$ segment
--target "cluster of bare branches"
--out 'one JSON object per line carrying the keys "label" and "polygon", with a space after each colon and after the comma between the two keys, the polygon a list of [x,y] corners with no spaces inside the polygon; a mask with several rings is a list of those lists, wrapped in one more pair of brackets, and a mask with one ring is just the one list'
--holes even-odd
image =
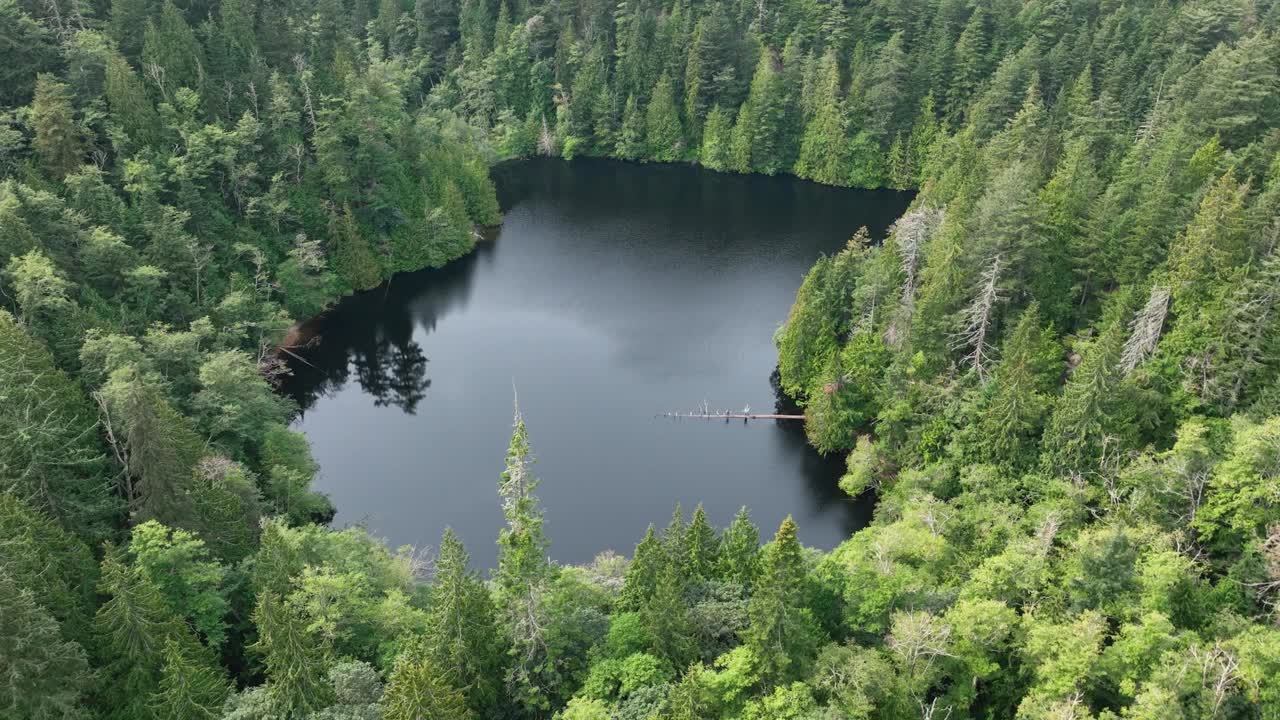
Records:
{"label": "cluster of bare branches", "polygon": [[1167,314],[1170,297],[1170,287],[1161,285],[1153,285],[1147,303],[1134,317],[1130,325],[1130,335],[1124,346],[1119,365],[1121,371],[1125,376],[1131,373],[1154,352],[1159,341]]}

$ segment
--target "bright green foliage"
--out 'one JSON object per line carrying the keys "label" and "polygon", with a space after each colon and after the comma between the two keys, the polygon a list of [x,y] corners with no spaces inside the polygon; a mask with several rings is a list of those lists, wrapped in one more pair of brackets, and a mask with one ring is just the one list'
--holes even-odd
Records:
{"label": "bright green foliage", "polygon": [[[1280,711],[1276,589],[1280,574],[1276,477],[1280,391],[1280,311],[1277,11],[1273,2],[1144,3],[977,0],[726,3],[493,3],[447,0],[290,3],[0,0],[0,383],[0,717],[49,717],[373,720],[378,717],[679,718],[1275,718]],[[804,409],[808,439],[823,452],[849,452],[842,488],[879,495],[874,521],[831,552],[801,549],[789,522],[763,553],[745,508],[719,538],[700,510],[643,539],[630,562],[607,553],[585,568],[551,562],[519,417],[501,489],[506,521],[493,583],[480,583],[456,538],[446,536],[433,576],[359,529],[327,530],[335,508],[309,487],[318,467],[269,383],[285,331],[347,293],[462,256],[501,214],[487,170],[492,161],[536,154],[698,162],[710,170],[794,174],[831,185],[920,190],[887,239],[862,235],[810,271],[777,338],[780,388]],[[106,540],[129,541],[106,552],[99,575],[91,555]]]}
{"label": "bright green foliage", "polygon": [[203,541],[183,530],[172,530],[154,521],[149,521],[134,528],[127,550],[133,562],[147,580],[159,589],[171,612],[187,620],[209,646],[216,648],[225,643],[226,631],[224,619],[229,610],[224,583],[227,569],[211,559]]}
{"label": "bright green foliage", "polygon": [[1242,422],[1234,430],[1234,436],[1222,462],[1214,469],[1204,507],[1196,520],[1196,527],[1210,540],[1219,539],[1218,535],[1232,533],[1247,541],[1273,531],[1275,523],[1280,520],[1280,506],[1275,493],[1280,484],[1280,418],[1273,417],[1259,424]]}
{"label": "bright green foliage", "polygon": [[573,698],[562,712],[556,715],[557,720],[609,720],[610,716],[606,705],[598,699],[588,698]]}
{"label": "bright green foliage", "polygon": [[242,352],[228,351],[210,355],[200,366],[198,378],[201,389],[192,397],[192,404],[200,421],[223,450],[234,458],[246,459],[250,448],[264,436],[270,427],[284,423],[286,419],[286,405],[272,392],[271,388],[261,376],[251,357]]}

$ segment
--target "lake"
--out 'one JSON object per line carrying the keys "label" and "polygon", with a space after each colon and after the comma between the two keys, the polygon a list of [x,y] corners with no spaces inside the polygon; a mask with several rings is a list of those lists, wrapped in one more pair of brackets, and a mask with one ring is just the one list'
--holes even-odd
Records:
{"label": "lake", "polygon": [[706,421],[662,417],[699,408],[773,412],[780,404],[770,379],[777,361],[773,339],[806,272],[821,254],[836,252],[864,224],[878,240],[911,199],[907,193],[838,189],[790,179],[722,174],[683,165],[646,165],[595,160],[540,159],[499,165],[493,172],[505,214],[504,226],[470,255],[443,268],[396,276],[387,286],[347,298],[313,323],[320,336],[284,389],[302,408],[295,427],[307,434],[322,469],[314,487],[330,495],[338,508],[335,525],[362,524],[394,545],[434,546],[447,525],[455,528],[480,568],[494,565],[501,513],[496,489],[511,431],[513,386],[530,433],[553,558],[579,564],[608,548],[629,555],[650,522],[664,527],[678,501],[689,515],[700,501],[718,526],[746,504],[766,540],[788,513],[795,517],[804,543],[829,549],[870,520],[872,500],[847,498],[837,487],[843,458],[820,456],[806,445],[800,421]]}

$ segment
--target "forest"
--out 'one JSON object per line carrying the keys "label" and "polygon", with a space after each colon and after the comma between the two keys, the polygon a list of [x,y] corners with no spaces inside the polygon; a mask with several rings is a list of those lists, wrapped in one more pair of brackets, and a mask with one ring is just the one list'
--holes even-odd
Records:
{"label": "forest", "polygon": [[[1280,2],[1259,0],[0,0],[0,719],[445,720],[1230,719],[1280,719]],[[919,191],[885,239],[861,232],[810,270],[777,337],[779,389],[803,406],[811,445],[847,457],[844,492],[879,496],[874,522],[830,552],[803,547],[789,518],[764,545],[746,507],[722,530],[699,507],[647,532],[628,557],[607,551],[583,567],[550,561],[529,433],[518,410],[495,500],[504,514],[497,567],[480,572],[451,531],[431,551],[389,547],[360,528],[329,529],[335,508],[309,485],[319,470],[276,384],[290,369],[276,350],[294,323],[400,272],[442,265],[471,251],[480,229],[502,221],[489,166],[528,155],[694,163],[715,171],[791,175],[830,185]]]}

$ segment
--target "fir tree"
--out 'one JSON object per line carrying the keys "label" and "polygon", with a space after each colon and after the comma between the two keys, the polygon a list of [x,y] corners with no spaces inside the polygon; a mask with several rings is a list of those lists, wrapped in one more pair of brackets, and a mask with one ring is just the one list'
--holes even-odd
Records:
{"label": "fir tree", "polygon": [[497,660],[500,650],[494,605],[488,591],[475,572],[470,569],[470,559],[453,529],[447,529],[441,542],[427,618],[429,653],[436,667],[452,668],[460,685],[464,688],[468,706],[478,716],[485,716],[498,700],[499,686],[495,681],[499,673]]}
{"label": "fir tree", "polygon": [[499,533],[498,565],[494,577],[510,634],[508,653],[512,660],[507,673],[507,691],[528,708],[538,708],[546,705],[546,688],[541,685],[538,674],[544,642],[542,597],[552,572],[547,559],[547,542],[542,531],[543,518],[538,499],[533,493],[539,483],[531,472],[533,461],[526,427],[518,406],[514,410],[513,433],[499,490],[507,525]]}
{"label": "fir tree", "polygon": [[641,609],[641,618],[652,644],[651,649],[654,655],[667,661],[673,667],[685,667],[694,654],[693,627],[688,615],[688,603],[686,599],[687,579],[679,557],[669,555],[659,570],[653,593]]}
{"label": "fir tree", "polygon": [[772,543],[765,548],[758,582],[753,590],[748,612],[750,624],[743,634],[743,641],[756,655],[762,663],[761,674],[770,685],[784,681],[793,661],[799,636],[804,631],[800,618],[806,575],[800,545],[796,536],[797,527],[789,515],[781,525]]}
{"label": "fir tree", "polygon": [[794,172],[799,176],[827,184],[841,184],[847,171],[850,150],[843,104],[841,97],[839,68],[834,52],[829,50],[823,57],[821,64],[822,81],[821,90],[818,94],[818,106],[805,131]]}
{"label": "fir tree", "polygon": [[638,610],[647,605],[649,599],[654,593],[661,568],[666,564],[666,557],[662,546],[656,535],[654,527],[651,523],[644,538],[636,547],[632,561],[628,566],[620,600],[620,607],[627,610]]}
{"label": "fir tree", "polygon": [[146,706],[160,688],[166,648],[176,642],[182,650],[195,658],[200,651],[197,642],[183,623],[166,606],[159,589],[138,570],[127,565],[118,550],[108,547],[103,563],[99,591],[109,598],[98,610],[93,624],[108,662],[103,695],[121,718],[146,717]]}
{"label": "fir tree", "polygon": [[721,539],[721,546],[718,562],[718,572],[722,578],[739,583],[748,588],[752,587],[758,573],[760,551],[758,530],[750,519],[749,510],[744,506],[737,513]]}
{"label": "fir tree", "polygon": [[474,716],[468,707],[464,695],[448,681],[447,671],[434,663],[425,654],[411,650],[401,655],[394,666],[381,702],[382,716],[386,720],[417,720],[455,718],[459,720],[468,720]]}
{"label": "fir tree", "polygon": [[646,147],[644,139],[645,127],[645,117],[641,113],[634,95],[629,95],[624,108],[622,125],[616,149],[614,155],[619,158],[629,160],[637,160],[646,156]]}
{"label": "fir tree", "polygon": [[712,576],[718,563],[720,546],[720,539],[708,521],[703,507],[700,503],[696,508],[691,522],[687,529],[684,542],[685,554],[684,560],[686,577],[698,579],[706,579]]}
{"label": "fir tree", "polygon": [[664,74],[659,79],[653,90],[646,112],[645,135],[649,158],[659,161],[668,162],[681,159],[685,152],[685,144],[673,88],[670,78]]}
{"label": "fir tree", "polygon": [[700,152],[700,159],[703,166],[713,170],[722,171],[730,169],[731,158],[730,151],[732,128],[732,123],[728,114],[719,105],[715,105],[708,114],[703,131],[703,140]]}
{"label": "fir tree", "polygon": [[162,651],[163,664],[158,691],[152,697],[150,703],[151,710],[156,718],[191,718],[195,720],[216,720],[221,717],[222,707],[230,688],[221,670],[190,660],[177,642],[168,639]]}
{"label": "fir tree", "polygon": [[93,680],[84,649],[78,644],[64,638],[56,621],[28,590],[20,588],[11,576],[0,566],[0,605],[6,609],[0,615],[0,716],[41,720],[88,717],[80,702]]}
{"label": "fir tree", "polygon": [[1061,369],[1060,352],[1050,329],[1041,327],[1041,318],[1037,304],[1033,304],[1023,312],[1005,345],[1002,359],[994,374],[995,395],[982,414],[981,425],[982,446],[990,459],[1016,469],[1027,469],[1033,459],[1031,452],[1042,428],[1050,403],[1050,394],[1056,386]]}
{"label": "fir tree", "polygon": [[83,161],[85,153],[83,133],[76,120],[72,94],[69,86],[57,80],[53,75],[42,73],[36,77],[35,94],[31,107],[29,121],[34,133],[32,147],[39,159],[42,167],[51,175],[59,179],[76,170]]}
{"label": "fir tree", "polygon": [[329,665],[327,648],[307,629],[305,618],[272,591],[259,594],[252,618],[260,636],[252,648],[263,656],[268,678],[267,685],[273,710],[285,717],[303,717],[327,705],[332,691],[326,676]]}
{"label": "fir tree", "polygon": [[1082,362],[1074,371],[1047,425],[1044,436],[1042,461],[1047,469],[1060,473],[1080,475],[1095,472],[1104,452],[1116,452],[1107,446],[1116,442],[1115,424],[1118,419],[1117,394],[1120,383],[1119,362],[1122,350],[1122,338],[1118,329],[1108,329],[1084,351]]}

